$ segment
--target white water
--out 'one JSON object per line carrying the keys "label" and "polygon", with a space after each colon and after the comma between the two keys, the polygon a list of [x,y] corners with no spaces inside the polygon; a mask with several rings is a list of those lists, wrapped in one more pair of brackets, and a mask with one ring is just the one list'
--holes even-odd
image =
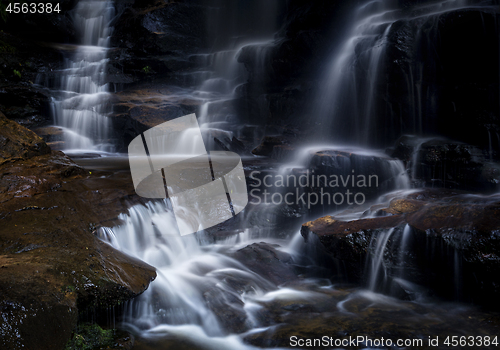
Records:
{"label": "white water", "polygon": [[[202,344],[206,348],[250,349],[254,347],[244,345],[239,336],[231,335],[220,322],[216,314],[218,308],[232,308],[246,319],[244,325],[248,332],[259,332],[261,326],[254,315],[262,308],[259,303],[280,298],[300,299],[309,297],[309,292],[279,287],[255,273],[231,256],[235,251],[255,242],[260,242],[259,235],[245,230],[215,244],[207,244],[201,235],[180,236],[173,213],[165,202],[150,203],[146,207],[139,205],[130,208],[128,215],[123,214],[119,217],[125,223],[112,229],[104,228],[100,229],[100,237],[118,249],[150,264],[157,268],[157,278],[143,294],[131,302],[125,312],[125,325],[144,337],[153,339],[161,335],[169,334],[196,344]],[[301,242],[294,238],[291,242],[281,241],[283,250],[295,254]],[[276,243],[276,240],[267,239],[268,242]],[[214,308],[212,303],[221,304]]]}
{"label": "white water", "polygon": [[59,87],[61,88],[62,98],[53,101],[52,112],[55,124],[63,129],[64,134],[63,138],[65,151],[112,151],[113,147],[108,141],[110,124],[107,116],[111,111],[110,96],[105,79],[105,73],[110,34],[112,29],[109,24],[114,15],[113,1],[79,1],[73,13],[73,18],[76,30],[80,33],[82,40],[81,44],[77,46],[71,57],[66,59],[65,68],[61,73]]}

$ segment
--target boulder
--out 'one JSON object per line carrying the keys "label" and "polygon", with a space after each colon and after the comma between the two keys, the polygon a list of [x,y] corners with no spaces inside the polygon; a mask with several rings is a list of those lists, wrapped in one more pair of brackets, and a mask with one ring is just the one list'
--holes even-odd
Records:
{"label": "boulder", "polygon": [[[301,232],[305,239],[316,238],[325,250],[346,267],[347,281],[369,281],[366,268],[367,261],[375,259],[377,241],[389,235],[382,257],[387,274],[392,278],[403,278],[430,289],[435,294],[445,298],[485,304],[493,302],[495,294],[499,292],[500,250],[498,243],[500,226],[500,195],[480,196],[440,190],[423,190],[404,195],[397,195],[385,205],[372,206],[371,213],[383,216],[347,221],[339,220],[334,217],[328,216],[306,223],[302,227]],[[395,291],[391,281],[383,287],[385,292]]]}
{"label": "boulder", "polygon": [[289,254],[279,251],[277,247],[262,241],[261,243],[254,243],[239,250],[233,255],[234,258],[242,263],[258,275],[277,285],[296,279],[296,275],[293,270],[293,260]]}
{"label": "boulder", "polygon": [[78,314],[89,310],[104,309],[120,304],[142,293],[156,276],[154,268],[136,259],[117,251],[99,239],[93,234],[100,225],[111,226],[117,223],[116,216],[126,211],[128,202],[133,203],[138,201],[129,174],[90,173],[74,163],[61,152],[53,151],[34,133],[1,116],[0,140],[4,142],[0,168],[0,282],[0,304],[2,316],[0,323],[0,342],[2,349],[34,348],[39,349],[63,349],[77,323]]}
{"label": "boulder", "polygon": [[50,153],[50,149],[40,136],[38,136],[33,132],[8,119],[0,111],[0,165],[18,160],[24,160]]}

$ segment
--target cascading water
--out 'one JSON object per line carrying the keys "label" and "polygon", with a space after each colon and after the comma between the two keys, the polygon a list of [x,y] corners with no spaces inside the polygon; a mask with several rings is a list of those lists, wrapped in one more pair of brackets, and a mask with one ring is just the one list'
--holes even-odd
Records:
{"label": "cascading water", "polygon": [[61,73],[59,88],[61,89],[61,99],[54,100],[52,110],[55,124],[63,129],[64,150],[112,151],[113,147],[108,141],[110,123],[107,116],[112,110],[108,88],[105,79],[107,49],[112,28],[108,25],[114,16],[114,7],[112,1],[80,1],[74,11],[73,18],[76,30],[80,33],[82,40],[80,44],[74,48],[74,53],[66,61],[66,68]]}
{"label": "cascading water", "polygon": [[[263,41],[240,44],[238,47],[209,54],[197,55],[207,70],[202,74],[198,73],[203,78],[195,94],[203,101],[199,111],[199,120],[201,129],[207,137],[205,142],[209,148],[213,148],[214,144],[214,136],[221,141],[231,140],[233,136],[240,138],[245,128],[253,128],[242,123],[243,119],[238,115],[238,111],[235,105],[235,101],[239,96],[238,87],[245,83],[247,76],[247,72],[242,64],[238,60],[239,55],[247,48],[256,46],[262,49],[254,51],[256,61],[264,61],[267,54],[266,48],[270,47],[270,41]],[[251,135],[257,139],[259,135]]]}
{"label": "cascading water", "polygon": [[205,142],[210,149],[214,149],[214,137],[224,144],[229,144],[233,136],[237,138],[246,138],[251,142],[258,142],[262,134],[257,125],[253,125],[244,115],[245,111],[237,102],[241,95],[241,89],[248,77],[248,68],[240,61],[242,55],[254,62],[251,74],[262,74],[273,42],[272,38],[277,28],[277,20],[284,2],[280,1],[268,1],[258,0],[250,2],[230,2],[220,3],[209,12],[209,23],[208,38],[213,51],[209,53],[194,55],[195,60],[200,62],[201,70],[190,74],[196,76],[197,87],[194,96],[203,101],[198,114],[201,129],[205,136]]}
{"label": "cascading water", "polygon": [[[118,249],[149,263],[157,268],[157,278],[143,294],[128,305],[124,315],[126,326],[147,338],[153,338],[159,334],[170,334],[182,340],[197,344],[202,343],[204,347],[222,349],[250,349],[254,347],[243,344],[241,338],[230,334],[230,325],[222,323],[221,317],[236,317],[234,327],[244,332],[241,337],[255,331],[262,331],[260,322],[257,320],[261,302],[282,298],[305,298],[309,292],[280,287],[254,272],[234,257],[235,251],[260,240],[258,232],[250,232],[246,230],[212,244],[203,243],[203,236],[197,235],[180,236],[173,212],[168,209],[165,202],[150,203],[145,206],[135,206],[129,209],[128,215],[121,214],[120,219],[125,223],[112,229],[100,228],[100,237]],[[301,245],[295,239],[289,243],[282,241],[283,246],[282,250],[291,254],[297,254],[294,248]]]}
{"label": "cascading water", "polygon": [[[419,60],[402,68],[405,72],[406,87],[397,86],[406,89],[400,102],[409,106],[407,110],[402,111],[384,95],[391,87],[390,82],[386,82],[389,66],[387,55],[389,41],[409,40],[409,43],[404,42],[403,46],[414,42],[425,48],[423,54],[416,48],[406,47],[409,55],[422,55],[434,53],[429,35],[438,36],[437,31],[440,16],[451,11],[479,6],[484,9],[493,8],[491,4],[484,5],[479,1],[450,0],[414,6],[409,10],[399,7],[397,2],[373,0],[358,7],[349,25],[345,39],[334,53],[326,70],[321,72],[322,82],[319,87],[316,98],[312,101],[311,113],[322,127],[323,135],[315,134],[315,138],[334,138],[336,142],[344,142],[361,145],[386,145],[387,139],[392,140],[402,133],[422,134],[424,129],[437,131],[434,118],[438,110],[434,88],[425,81],[425,76],[435,76],[437,68],[430,63],[425,65]],[[411,38],[389,38],[395,23],[399,26],[403,23],[410,23],[410,27],[405,35]],[[435,62],[434,57],[429,57],[429,62]],[[392,50],[404,50],[399,47]]]}

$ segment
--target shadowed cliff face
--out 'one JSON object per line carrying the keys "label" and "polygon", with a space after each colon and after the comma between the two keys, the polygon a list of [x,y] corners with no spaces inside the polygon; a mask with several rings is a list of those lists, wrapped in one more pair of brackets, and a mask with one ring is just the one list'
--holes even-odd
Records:
{"label": "shadowed cliff face", "polygon": [[44,349],[61,349],[72,334],[79,313],[91,308],[98,309],[117,305],[143,292],[156,275],[154,268],[115,250],[95,237],[94,230],[102,223],[109,225],[122,212],[126,210],[127,203],[136,200],[129,174],[119,174],[115,177],[108,173],[92,175],[78,166],[60,152],[51,151],[45,143],[32,132],[9,120],[0,113],[0,143],[2,147],[0,158],[0,266],[1,321],[0,326],[1,349],[31,348]]}

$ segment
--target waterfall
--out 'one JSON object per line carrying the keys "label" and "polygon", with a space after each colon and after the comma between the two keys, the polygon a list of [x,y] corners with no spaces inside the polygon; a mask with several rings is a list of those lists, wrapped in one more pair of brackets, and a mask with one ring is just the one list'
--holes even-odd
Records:
{"label": "waterfall", "polygon": [[[321,70],[319,87],[310,109],[322,128],[315,133],[315,138],[321,137],[331,139],[332,134],[336,142],[346,142],[364,145],[386,145],[387,139],[392,139],[402,133],[422,134],[424,128],[431,129],[436,127],[433,117],[439,110],[435,99],[436,93],[429,84],[425,82],[425,76],[435,76],[437,68],[431,65],[428,67],[418,60],[401,68],[407,85],[404,92],[406,101],[394,102],[408,104],[408,111],[394,111],[400,107],[392,105],[385,94],[391,88],[386,80],[393,63],[388,60],[387,51],[390,40],[394,41],[405,40],[405,38],[390,38],[391,32],[403,23],[410,23],[410,27],[405,35],[411,38],[409,43],[400,44],[416,47],[406,47],[408,55],[434,55],[430,35],[438,36],[437,31],[440,16],[450,11],[478,6],[476,1],[451,0],[418,5],[409,9],[400,8],[396,2],[390,1],[372,0],[358,6],[350,21],[345,39],[334,52],[325,68]],[[426,48],[422,54],[418,49],[419,45]],[[430,62],[435,62],[434,56],[428,56]],[[494,7],[487,4],[485,8]],[[399,47],[392,50],[403,50]]]}
{"label": "waterfall", "polygon": [[[111,228],[99,228],[98,233],[99,237],[121,251],[149,263],[157,269],[157,278],[142,295],[129,302],[124,313],[124,326],[145,338],[150,339],[169,333],[184,342],[203,343],[202,348],[219,349],[254,349],[254,347],[244,344],[241,337],[252,332],[259,332],[266,328],[259,320],[258,314],[262,308],[261,303],[279,299],[306,298],[311,292],[278,286],[250,269],[234,257],[238,250],[256,242],[262,242],[259,232],[251,232],[243,230],[233,236],[221,239],[214,244],[209,244],[202,234],[194,235],[180,236],[174,215],[165,200],[131,207],[127,214],[121,214],[119,218],[124,224]],[[279,241],[283,253],[299,259],[296,251],[304,244],[298,231],[293,239]],[[279,242],[268,238],[268,242]]]}
{"label": "waterfall", "polygon": [[210,149],[214,149],[214,136],[222,141],[231,140],[234,135],[239,139],[247,126],[234,103],[240,95],[239,88],[247,81],[248,73],[244,66],[238,59],[243,52],[254,47],[258,48],[253,51],[256,62],[263,66],[272,43],[271,39],[254,42],[246,42],[234,48],[207,54],[196,55],[204,68],[204,74],[197,73],[201,79],[195,93],[203,102],[199,111],[199,120],[201,129],[207,136],[205,142]]}
{"label": "waterfall", "polygon": [[[284,1],[275,1],[257,0],[249,2],[243,1],[221,2],[215,2],[216,6],[212,7],[208,14],[208,41],[211,47],[211,52],[193,55],[193,57],[201,66],[200,70],[194,73],[197,85],[194,96],[202,101],[198,115],[200,123],[208,149],[215,149],[214,137],[227,146],[234,136],[239,139],[247,137],[249,142],[258,142],[263,133],[259,128],[258,122],[248,120],[245,115],[248,111],[238,103],[238,99],[242,97],[249,74],[253,76],[261,76],[265,71],[270,52],[274,48],[273,37],[278,25],[278,20]],[[265,101],[260,101],[262,111],[266,108]],[[246,64],[250,60],[252,64]]]}
{"label": "waterfall", "polygon": [[61,71],[59,87],[61,89],[60,98],[53,100],[52,111],[55,124],[63,129],[64,133],[63,139],[64,143],[63,147],[65,151],[73,150],[112,151],[113,147],[109,142],[110,120],[106,117],[112,110],[108,88],[105,77],[109,39],[112,29],[109,25],[114,15],[113,1],[80,1],[74,10],[73,19],[77,31],[82,38],[80,45],[74,47],[74,51],[70,57],[65,60],[65,69]]}

